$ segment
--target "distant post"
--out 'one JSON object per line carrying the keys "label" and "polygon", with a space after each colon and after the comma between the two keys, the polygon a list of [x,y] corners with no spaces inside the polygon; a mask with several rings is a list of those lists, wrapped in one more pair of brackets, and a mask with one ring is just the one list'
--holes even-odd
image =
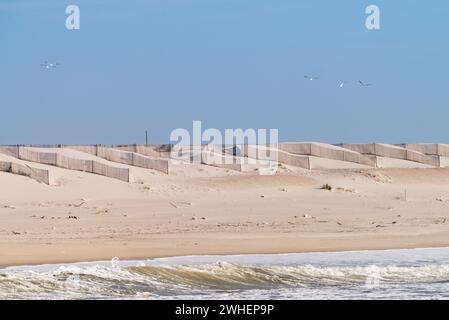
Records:
{"label": "distant post", "polygon": [[148,132],[146,129],[145,134],[145,144],[148,145]]}

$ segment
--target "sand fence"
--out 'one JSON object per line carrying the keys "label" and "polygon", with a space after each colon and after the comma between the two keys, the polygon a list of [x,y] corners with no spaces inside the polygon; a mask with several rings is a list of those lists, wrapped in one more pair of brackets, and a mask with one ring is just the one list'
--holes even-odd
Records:
{"label": "sand fence", "polygon": [[255,159],[262,161],[276,162],[311,170],[311,164],[310,157],[286,152],[279,149],[275,147],[264,146],[258,145],[250,145],[246,144],[241,146],[241,152],[245,157]]}
{"label": "sand fence", "polygon": [[[99,146],[66,146],[63,148],[71,149],[82,152],[90,154],[109,161],[123,164],[131,166],[141,167],[147,169],[157,170],[166,174],[169,174],[169,159],[159,159],[147,156],[131,151],[118,150],[111,148],[97,145]],[[134,146],[130,146],[129,150],[133,150]]]}
{"label": "sand fence", "polygon": [[216,150],[202,150],[201,154],[202,162],[200,163],[221,168],[226,169],[242,172],[242,163],[241,159],[237,158],[238,157],[231,156],[216,152]]}
{"label": "sand fence", "polygon": [[29,166],[25,164],[21,164],[13,162],[4,161],[0,161],[0,171],[4,172],[8,172],[13,174],[26,176],[39,182],[41,182],[50,185],[50,178],[49,171],[44,169],[34,168]]}
{"label": "sand fence", "polygon": [[373,143],[369,144],[341,144],[340,146],[343,148],[352,150],[364,155],[372,155],[370,156],[398,159],[410,161],[437,167],[440,167],[440,160],[438,156],[429,155],[413,149],[403,147],[396,145],[385,144],[379,143]]}
{"label": "sand fence", "polygon": [[[245,165],[256,165],[262,168],[267,166],[273,168],[279,163],[298,167],[310,170],[313,168],[324,168],[329,165],[325,159],[337,160],[341,161],[335,167],[348,168],[352,166],[344,163],[352,162],[357,164],[356,168],[375,167],[375,162],[371,159],[351,150],[345,150],[336,146],[317,143],[292,143],[294,142],[271,145],[250,145],[246,144],[231,147],[227,146],[177,146],[171,151],[189,155],[192,157],[201,157],[201,163],[224,168],[229,168],[242,172]],[[332,168],[336,164],[331,164]]]}
{"label": "sand fence", "polygon": [[[243,167],[247,164],[255,164],[268,163],[271,167],[275,162],[307,169],[340,167],[345,168],[355,167],[376,167],[381,158],[387,158],[403,160],[438,167],[449,165],[449,145],[443,144],[401,144],[395,145],[378,143],[362,144],[344,144],[334,145],[316,142],[286,142],[281,144],[263,146],[259,145],[239,145],[238,148],[215,145],[182,146],[164,145],[67,145],[40,146],[42,151],[31,148],[39,146],[0,146],[0,153],[24,160],[74,170],[97,174],[124,181],[129,182],[129,169],[110,165],[88,157],[84,160],[81,153],[90,155],[121,164],[155,170],[169,174],[170,166],[178,160],[182,162],[192,162],[241,172],[251,166]],[[27,175],[41,182],[48,183],[48,171],[17,164],[13,168],[12,163],[4,162],[1,170]],[[70,149],[78,151],[80,155],[66,154],[58,151],[54,152],[47,148]],[[173,157],[180,149],[181,157]]]}
{"label": "sand fence", "polygon": [[149,157],[135,152],[131,152],[112,149],[99,146],[97,148],[97,156],[105,159],[109,161],[125,164],[132,166],[142,167],[143,168],[156,170],[168,174],[169,172],[169,159],[158,159]]}
{"label": "sand fence", "polygon": [[445,157],[449,157],[449,145],[447,144],[441,144],[424,143],[420,143],[416,144],[401,144],[397,146],[416,151],[426,155],[435,155]]}
{"label": "sand fence", "polygon": [[231,170],[242,172],[243,171],[242,162],[243,158],[224,153],[222,145],[179,145],[171,148],[170,151],[170,156],[172,163],[193,163],[200,164]]}
{"label": "sand fence", "polygon": [[355,150],[348,149],[343,147],[322,143],[311,142],[288,142],[279,144],[279,150],[287,152],[291,154],[312,156],[315,157],[341,161],[347,162],[351,162],[366,166],[375,167],[376,165],[375,161]]}
{"label": "sand fence", "polygon": [[[127,168],[116,167],[93,160],[73,158],[54,152],[35,151],[27,147],[19,146],[14,147],[1,147],[0,152],[17,158],[21,160],[59,167],[71,170],[81,171],[100,175],[126,182],[129,182],[129,169]],[[22,167],[14,167],[15,171],[29,174],[34,176],[38,175],[39,180],[41,174],[43,180],[48,183],[45,179],[49,180],[47,171],[47,177],[37,169],[22,165]],[[37,173],[32,173],[34,169]]]}
{"label": "sand fence", "polygon": [[17,146],[0,146],[0,153],[10,156],[11,156],[15,158],[19,158],[19,147]]}
{"label": "sand fence", "polygon": [[145,156],[159,158],[168,159],[171,155],[172,145],[168,144],[156,145],[140,145],[134,144],[136,145],[116,145],[112,146],[113,149],[137,153]]}

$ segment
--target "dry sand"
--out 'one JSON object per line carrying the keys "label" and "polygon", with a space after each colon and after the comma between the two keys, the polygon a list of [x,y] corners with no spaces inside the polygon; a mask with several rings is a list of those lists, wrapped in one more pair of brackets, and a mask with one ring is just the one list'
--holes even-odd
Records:
{"label": "dry sand", "polygon": [[[132,180],[130,184],[100,176],[43,165],[28,163],[34,166],[49,169],[53,177],[52,185],[41,184],[26,177],[0,172],[0,265],[8,265],[107,260],[112,258],[133,259],[180,255],[217,254],[271,253],[449,246],[449,169],[415,168],[387,169],[348,169],[307,171],[281,165],[279,174],[272,176],[259,176],[253,172],[243,173],[201,165],[178,165],[170,176],[155,171],[132,167]],[[321,186],[327,183],[332,186],[332,191],[322,190]]]}

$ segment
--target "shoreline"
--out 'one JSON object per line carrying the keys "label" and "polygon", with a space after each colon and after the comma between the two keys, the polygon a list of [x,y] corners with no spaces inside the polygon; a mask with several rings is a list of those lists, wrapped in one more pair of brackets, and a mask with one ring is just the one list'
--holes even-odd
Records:
{"label": "shoreline", "polygon": [[246,258],[252,256],[256,257],[262,255],[274,256],[283,255],[310,254],[321,254],[344,253],[362,253],[394,251],[414,250],[449,249],[449,246],[434,246],[432,247],[420,247],[398,248],[394,248],[378,249],[374,248],[368,249],[340,250],[307,251],[295,252],[271,252],[253,253],[205,254],[198,254],[192,255],[188,254],[182,255],[160,256],[150,257],[130,257],[125,259],[121,259],[118,257],[114,257],[111,259],[94,259],[83,261],[50,261],[32,264],[20,264],[0,265],[0,270],[19,268],[27,268],[53,266],[78,265],[99,264],[101,265],[111,263],[114,258],[119,258],[118,262],[131,263],[145,261],[149,261],[161,259],[192,259],[212,257],[231,257],[235,258],[241,256]]}
{"label": "shoreline", "polygon": [[[78,247],[71,254],[67,254],[64,258],[51,255],[36,257],[1,259],[0,269],[11,267],[34,266],[62,264],[70,264],[100,262],[106,262],[111,261],[114,257],[125,261],[136,260],[136,261],[153,259],[198,256],[230,256],[267,254],[271,255],[284,254],[318,253],[350,252],[419,249],[449,248],[449,240],[445,241],[441,239],[435,242],[435,236],[430,235],[418,242],[410,243],[413,238],[408,238],[394,239],[394,243],[390,245],[384,244],[392,239],[386,239],[382,240],[373,238],[368,240],[364,239],[365,243],[360,245],[351,245],[347,243],[353,240],[346,241],[337,245],[317,245],[323,240],[319,238],[309,240],[305,246],[297,246],[293,245],[287,246],[282,249],[282,240],[274,245],[277,249],[266,245],[258,250],[245,250],[246,246],[240,246],[244,248],[234,249],[223,247],[219,249],[212,249],[209,247],[170,249],[162,249],[151,254],[144,254],[145,248],[123,249],[122,250],[112,247],[97,247],[93,251]],[[248,247],[257,245],[260,246],[260,240],[254,240]],[[214,246],[220,244],[209,239],[209,245]],[[41,252],[40,248],[30,248],[30,251],[40,251]],[[71,246],[64,246],[65,250],[71,251]],[[85,251],[82,253],[75,253],[80,251]],[[30,252],[22,249],[26,253]],[[234,241],[240,241],[238,238]],[[275,241],[274,238],[269,241]]]}

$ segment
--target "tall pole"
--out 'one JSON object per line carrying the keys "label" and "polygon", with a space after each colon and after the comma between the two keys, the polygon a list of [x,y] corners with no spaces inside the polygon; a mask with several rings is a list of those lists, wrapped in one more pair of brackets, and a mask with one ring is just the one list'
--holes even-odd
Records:
{"label": "tall pole", "polygon": [[145,134],[145,144],[148,145],[148,132],[146,129]]}

